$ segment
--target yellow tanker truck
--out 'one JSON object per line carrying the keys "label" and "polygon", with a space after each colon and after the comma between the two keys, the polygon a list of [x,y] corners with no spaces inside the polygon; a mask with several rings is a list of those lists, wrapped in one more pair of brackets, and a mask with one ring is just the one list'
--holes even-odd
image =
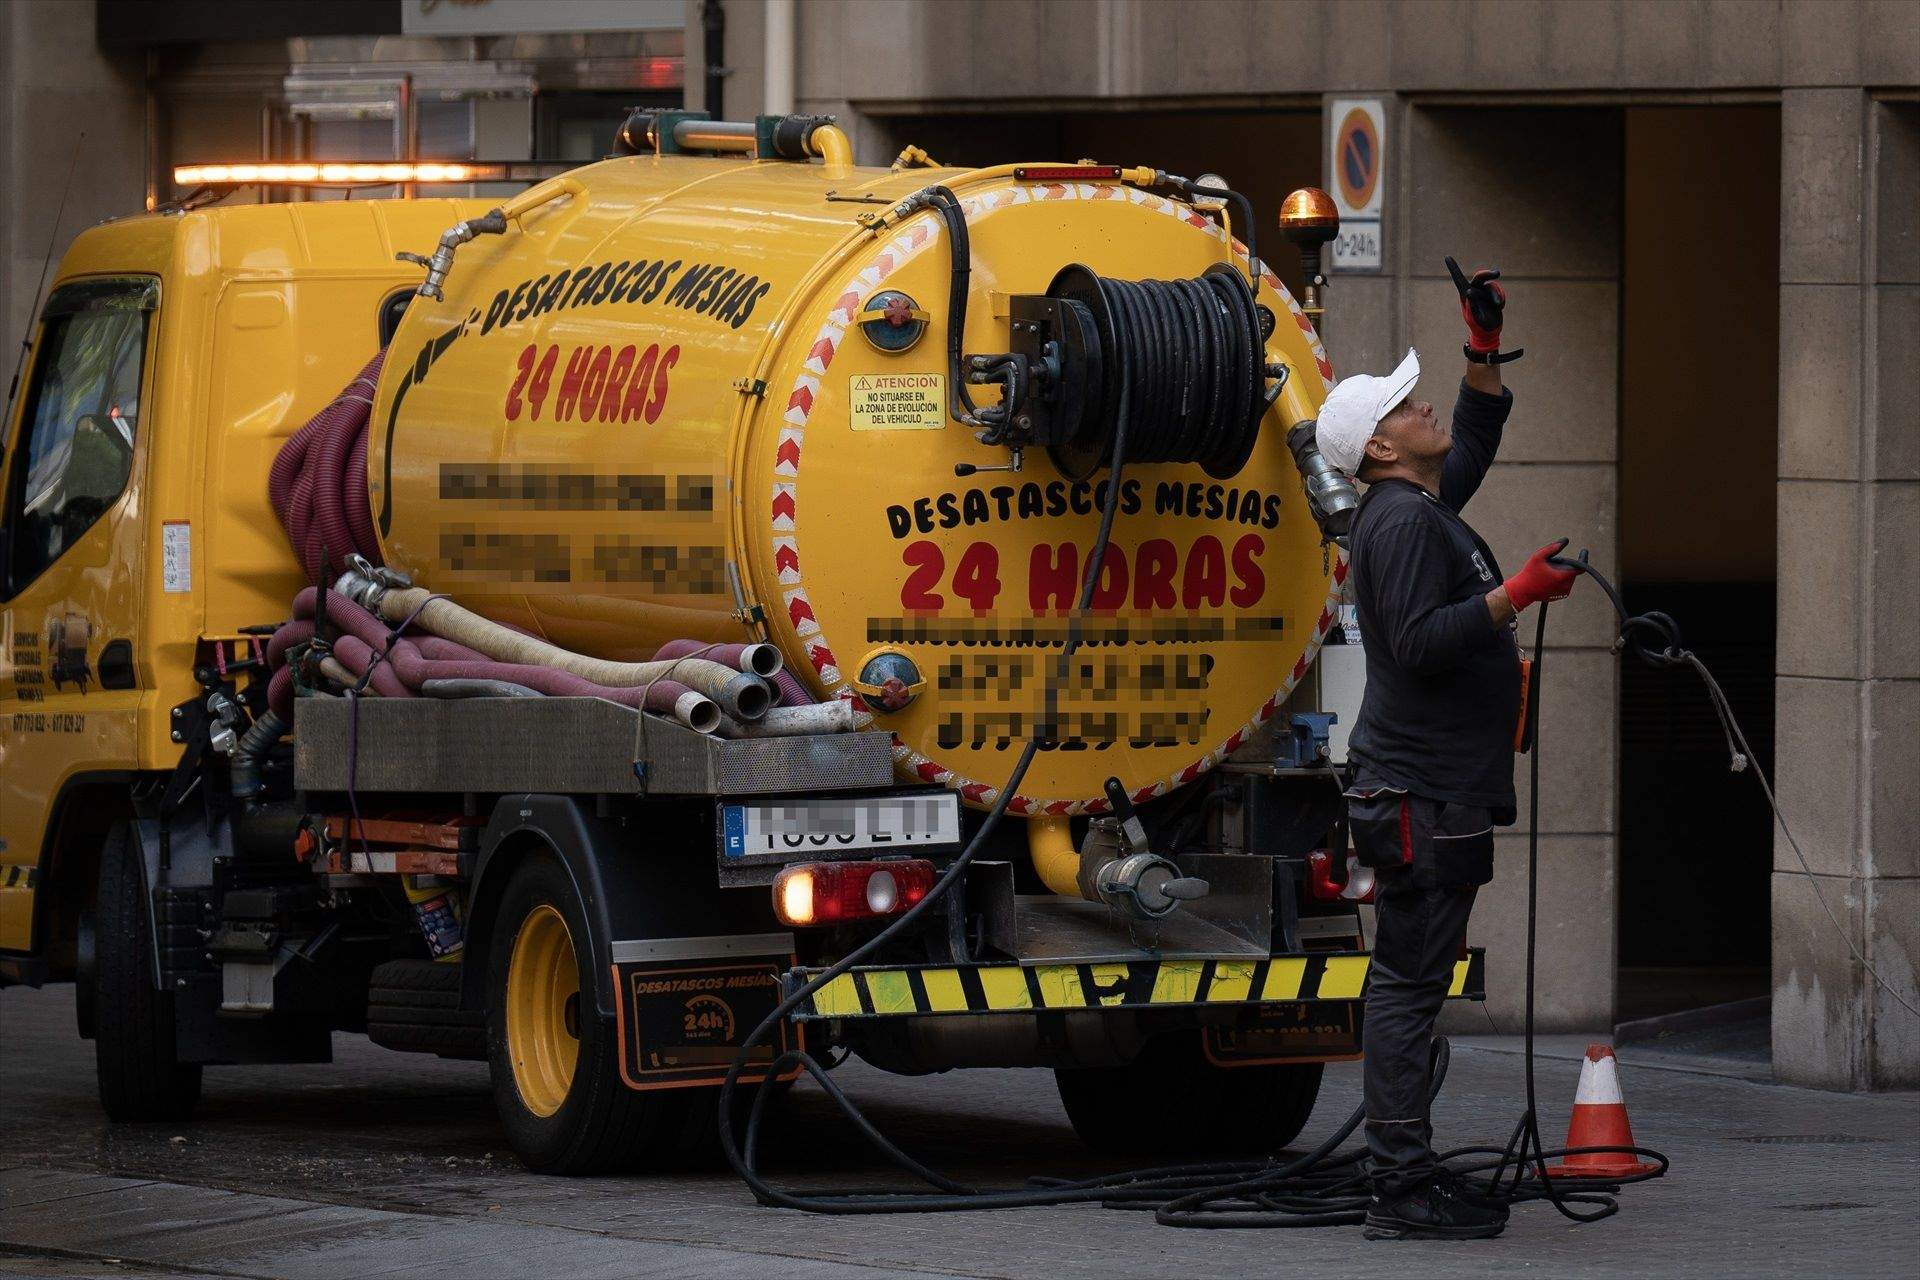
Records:
{"label": "yellow tanker truck", "polygon": [[[0,471],[0,974],[9,982],[77,981],[80,1032],[97,1040],[101,1101],[114,1119],[184,1118],[209,1064],[328,1061],[333,1031],[363,1031],[388,1048],[488,1060],[506,1134],[529,1166],[563,1173],[671,1161],[711,1139],[719,1082],[738,1056],[759,1085],[785,1049],[842,1050],[908,1075],[975,1065],[1051,1067],[1076,1130],[1100,1149],[1277,1149],[1307,1121],[1324,1062],[1357,1054],[1367,961],[1334,772],[1289,700],[1332,625],[1344,579],[1338,487],[1306,444],[1332,373],[1309,318],[1258,260],[1250,211],[1232,192],[1153,170],[1091,163],[861,169],[830,122],[790,116],[734,125],[676,113],[629,119],[618,155],[548,180],[505,202],[411,200],[171,207],[89,229],[64,256],[37,320]],[[785,996],[812,987],[762,1044],[747,1035]],[[1452,994],[1481,995],[1479,953],[1461,959]],[[1327,223],[1308,192],[1301,224]]]}

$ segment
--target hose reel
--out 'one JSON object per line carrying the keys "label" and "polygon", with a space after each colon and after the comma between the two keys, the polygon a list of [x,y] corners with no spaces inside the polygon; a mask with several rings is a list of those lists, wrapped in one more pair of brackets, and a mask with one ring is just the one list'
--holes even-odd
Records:
{"label": "hose reel", "polygon": [[[1263,316],[1245,276],[1222,262],[1193,279],[1125,281],[1103,277],[1077,263],[1059,271],[1044,295],[1016,295],[1009,304],[1013,351],[1004,356],[969,356],[967,376],[971,383],[1001,383],[1015,407],[992,443],[1046,448],[1063,476],[1080,481],[1113,462],[1113,428],[1124,393],[1130,408],[1127,462],[1192,462],[1218,480],[1237,475],[1252,453],[1259,424],[1280,384],[1268,389]],[[1285,379],[1283,365],[1272,375]]]}

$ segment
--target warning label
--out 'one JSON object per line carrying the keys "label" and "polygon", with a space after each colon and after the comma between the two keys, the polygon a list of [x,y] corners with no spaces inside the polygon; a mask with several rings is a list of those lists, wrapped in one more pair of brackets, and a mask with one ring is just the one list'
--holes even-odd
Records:
{"label": "warning label", "polygon": [[187,593],[191,591],[192,541],[190,523],[185,521],[168,521],[163,523],[162,563],[163,567],[163,593]]}
{"label": "warning label", "polygon": [[850,378],[851,428],[857,431],[915,430],[939,430],[945,426],[947,415],[945,400],[945,375],[936,373],[912,374],[857,374]]}

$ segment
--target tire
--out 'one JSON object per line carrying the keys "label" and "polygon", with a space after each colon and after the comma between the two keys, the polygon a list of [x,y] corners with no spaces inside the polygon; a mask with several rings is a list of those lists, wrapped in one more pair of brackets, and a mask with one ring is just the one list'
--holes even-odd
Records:
{"label": "tire", "polygon": [[1213,1133],[1212,1149],[1233,1154],[1265,1155],[1280,1151],[1299,1136],[1311,1118],[1321,1086],[1324,1064],[1316,1062],[1216,1069],[1221,1100]]}
{"label": "tire", "polygon": [[97,1075],[100,1101],[109,1118],[117,1122],[176,1121],[189,1117],[201,1094],[202,1067],[177,1060],[174,999],[154,986],[151,930],[144,868],[136,835],[128,822],[112,827],[102,850],[95,913],[94,1008]]}
{"label": "tire", "polygon": [[372,1042],[395,1051],[429,1053],[448,1058],[482,1061],[487,1060],[485,1015],[461,1008],[462,980],[461,964],[408,959],[382,963],[371,972],[366,1031]]}
{"label": "tire", "polygon": [[487,1049],[495,1101],[510,1143],[530,1171],[562,1175],[584,1175],[630,1168],[662,1168],[711,1163],[717,1154],[716,1088],[633,1091],[621,1080],[615,1023],[592,1014],[592,998],[579,990],[578,975],[594,972],[588,926],[569,874],[556,859],[538,854],[518,865],[502,895],[487,961]]}
{"label": "tire", "polygon": [[1136,1060],[1122,1067],[1056,1069],[1059,1093],[1075,1132],[1090,1149],[1101,1154],[1158,1156],[1187,1153],[1265,1154],[1279,1150],[1300,1134],[1311,1114],[1321,1082],[1322,1066],[1318,1063],[1224,1068],[1207,1060],[1198,1031],[1161,1035],[1148,1042]]}

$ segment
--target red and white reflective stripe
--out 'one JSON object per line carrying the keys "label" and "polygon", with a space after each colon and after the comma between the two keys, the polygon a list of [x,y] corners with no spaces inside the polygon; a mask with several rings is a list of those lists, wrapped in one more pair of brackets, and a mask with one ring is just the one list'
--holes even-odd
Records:
{"label": "red and white reflective stripe", "polygon": [[[824,687],[834,696],[852,702],[857,728],[869,728],[874,717],[846,680],[804,588],[797,539],[799,474],[807,422],[827,371],[864,298],[900,266],[939,241],[942,226],[930,212],[913,219],[871,261],[844,281],[791,388],[777,437],[771,510],[775,564],[789,619]],[[1219,763],[1276,713],[1308,669],[1345,598],[1349,562],[1343,550],[1334,561],[1329,592],[1301,655],[1277,690],[1252,717],[1207,754],[1162,779],[1137,789],[1131,797],[1141,803],[1191,781]],[[1135,187],[1101,183],[1055,182],[997,188],[960,201],[967,222],[1008,205],[1057,200],[1124,201],[1188,223],[1217,241],[1227,239],[1218,223],[1181,204]],[[895,735],[891,754],[900,768],[926,782],[955,789],[977,804],[991,805],[999,789],[964,776],[912,749]],[[1276,275],[1264,270],[1261,279],[1286,305],[1309,344],[1325,389],[1333,389],[1333,369],[1310,322]],[[1108,803],[1103,795],[1077,801],[1016,796],[1008,804],[1013,813],[1070,816],[1106,812]],[[1245,246],[1236,239],[1230,247],[1244,258]]]}
{"label": "red and white reflective stripe", "polygon": [[1575,1105],[1625,1105],[1617,1074],[1617,1064],[1613,1049],[1606,1045],[1593,1045],[1587,1050],[1576,1094]]}

